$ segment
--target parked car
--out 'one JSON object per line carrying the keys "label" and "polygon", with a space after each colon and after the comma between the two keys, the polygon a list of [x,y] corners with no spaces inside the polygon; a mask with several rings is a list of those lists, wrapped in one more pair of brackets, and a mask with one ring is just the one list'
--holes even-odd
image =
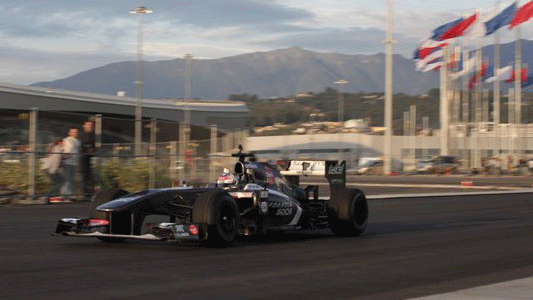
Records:
{"label": "parked car", "polygon": [[457,161],[455,156],[445,155],[441,155],[436,157],[435,168],[435,172],[439,174],[443,174],[456,173],[459,165]]}
{"label": "parked car", "polygon": [[379,158],[375,157],[377,158],[362,158],[359,162],[358,168],[357,170],[357,174],[362,175],[376,175],[383,174],[383,158]]}
{"label": "parked car", "polygon": [[436,163],[435,159],[428,157],[420,159],[417,163],[417,172],[420,173],[435,173],[436,168],[435,170]]}

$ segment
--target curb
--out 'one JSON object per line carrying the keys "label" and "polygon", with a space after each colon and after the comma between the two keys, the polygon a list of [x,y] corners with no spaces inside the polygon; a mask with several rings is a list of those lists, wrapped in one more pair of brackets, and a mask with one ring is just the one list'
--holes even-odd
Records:
{"label": "curb", "polygon": [[[496,191],[474,192],[461,192],[439,193],[429,193],[407,194],[396,194],[374,195],[366,195],[366,200],[382,200],[391,199],[414,198],[439,197],[467,196],[474,196],[493,195],[516,194],[524,194],[533,193],[533,188],[526,188],[528,189],[509,191]],[[329,197],[319,197],[320,200],[329,200]]]}
{"label": "curb", "polygon": [[369,200],[394,199],[405,198],[412,198],[435,197],[441,197],[464,196],[474,196],[493,195],[516,194],[524,194],[533,193],[533,188],[527,188],[522,190],[504,191],[495,191],[473,192],[462,192],[440,193],[401,194],[376,195],[365,196]]}

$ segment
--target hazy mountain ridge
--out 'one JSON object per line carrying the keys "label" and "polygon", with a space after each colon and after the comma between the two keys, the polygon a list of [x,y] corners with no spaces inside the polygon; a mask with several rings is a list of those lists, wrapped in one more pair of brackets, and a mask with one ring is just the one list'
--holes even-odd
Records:
{"label": "hazy mountain ridge", "polygon": [[[335,88],[333,82],[343,78],[350,82],[341,88],[346,92],[382,92],[384,88],[385,55],[381,53],[372,55],[350,55],[335,53],[319,53],[296,47],[263,52],[258,52],[216,59],[192,60],[192,97],[203,99],[226,99],[229,94],[256,94],[262,98],[293,95],[302,92],[319,92],[329,86]],[[35,83],[34,86],[109,94],[115,94],[119,90],[124,90],[128,96],[135,96],[135,88],[134,84],[137,65],[135,61],[126,61],[106,65],[79,73],[70,77],[53,81]],[[149,61],[144,63],[144,98],[183,98],[185,93],[185,60],[180,58],[166,61]],[[394,55],[394,66],[393,93],[402,93],[414,95],[425,93],[439,84],[438,72],[421,73],[416,71],[414,61],[399,55]],[[514,43],[501,45],[502,67],[514,59]],[[528,55],[533,49],[533,42],[523,40],[523,60],[530,65],[533,59]],[[492,58],[493,46],[484,47],[484,57]]]}

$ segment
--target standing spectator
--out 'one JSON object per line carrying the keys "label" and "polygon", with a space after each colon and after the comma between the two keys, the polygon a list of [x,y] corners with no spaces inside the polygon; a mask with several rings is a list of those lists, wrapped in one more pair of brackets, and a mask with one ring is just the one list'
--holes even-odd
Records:
{"label": "standing spectator", "polygon": [[44,162],[41,168],[43,170],[47,173],[52,181],[52,186],[47,196],[50,197],[58,196],[60,192],[61,186],[63,182],[63,177],[60,169],[63,153],[63,141],[61,138],[56,140],[56,142],[49,147],[47,156],[44,160]]}
{"label": "standing spectator", "polygon": [[63,140],[64,146],[64,160],[63,160],[65,175],[65,197],[68,199],[72,198],[72,195],[75,190],[75,174],[76,168],[80,159],[79,155],[81,148],[81,143],[78,139],[78,129],[74,127],[71,127],[68,132],[68,136]]}
{"label": "standing spectator", "polygon": [[82,186],[83,184],[83,191],[85,200],[89,200],[92,193],[92,188],[91,163],[91,159],[95,152],[95,134],[93,129],[94,125],[92,121],[86,121],[83,125],[84,131],[80,138],[81,142],[81,150],[82,154],[81,159],[81,166],[83,177]]}

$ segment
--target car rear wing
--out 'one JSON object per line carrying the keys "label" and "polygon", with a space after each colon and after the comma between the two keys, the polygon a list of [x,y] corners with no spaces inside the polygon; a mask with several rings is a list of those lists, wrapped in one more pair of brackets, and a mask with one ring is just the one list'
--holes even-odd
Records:
{"label": "car rear wing", "polygon": [[279,160],[277,164],[281,174],[294,184],[299,186],[299,176],[324,176],[329,182],[331,187],[340,187],[344,188],[346,184],[346,166],[345,161],[340,162],[332,160]]}

